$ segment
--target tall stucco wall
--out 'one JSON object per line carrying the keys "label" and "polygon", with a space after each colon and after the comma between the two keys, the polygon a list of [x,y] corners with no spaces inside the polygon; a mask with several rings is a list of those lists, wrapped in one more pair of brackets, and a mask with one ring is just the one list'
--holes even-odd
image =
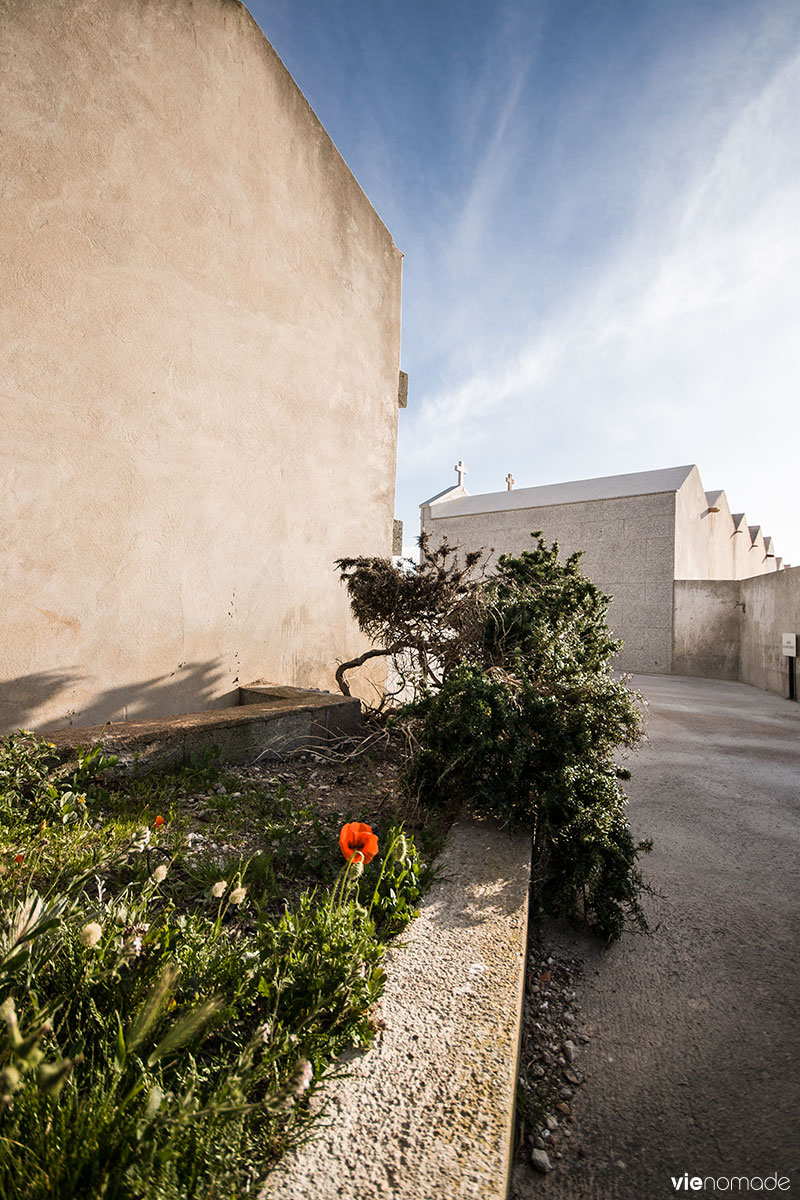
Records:
{"label": "tall stucco wall", "polygon": [[459,516],[446,516],[446,504],[429,506],[422,509],[422,526],[436,542],[446,537],[452,545],[461,544],[465,549],[492,548],[497,552],[518,554],[532,546],[530,532],[541,529],[547,541],[559,540],[563,556],[583,549],[582,569],[602,590],[613,597],[609,612],[609,624],[625,643],[615,663],[619,669],[644,673],[670,673],[672,646],[672,610],[674,542],[674,492],[525,509],[510,509]]}
{"label": "tall stucco wall", "polygon": [[676,580],[674,586],[674,641],[672,663],[672,673],[682,675],[735,680],[739,680],[741,628],[743,617],[739,582],[735,580],[712,579],[708,580]]}
{"label": "tall stucco wall", "polygon": [[330,686],[336,661],[362,648],[332,563],[338,555],[391,554],[399,362],[401,255],[340,156],[248,12],[233,0],[0,0],[0,140],[4,193],[0,213],[0,383],[5,532],[1,546],[4,632],[0,663],[0,727],[47,727],[178,712],[224,703],[238,684],[259,678],[309,686]]}
{"label": "tall stucco wall", "polygon": [[741,595],[746,607],[742,630],[740,680],[780,695],[788,696],[788,663],[781,650],[781,633],[794,633],[800,637],[800,567],[795,567],[741,581]]}

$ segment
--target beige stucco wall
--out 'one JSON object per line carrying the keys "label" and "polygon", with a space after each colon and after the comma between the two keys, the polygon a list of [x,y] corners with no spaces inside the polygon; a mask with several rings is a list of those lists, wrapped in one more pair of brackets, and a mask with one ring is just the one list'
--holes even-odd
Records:
{"label": "beige stucco wall", "polygon": [[788,663],[781,651],[781,633],[794,633],[800,636],[800,567],[794,567],[741,581],[741,595],[746,607],[742,630],[740,677],[742,681],[788,697]]}
{"label": "beige stucco wall", "polygon": [[391,554],[400,334],[400,253],[335,148],[248,12],[233,0],[0,0],[0,141],[4,194],[0,212],[0,388],[5,531],[1,552],[4,625],[0,667],[0,727],[51,727],[139,715],[161,715],[218,704],[254,677],[314,687],[331,685],[334,663],[362,647],[332,564],[337,555]]}
{"label": "beige stucco wall", "polygon": [[695,466],[676,496],[675,578],[680,580],[697,579],[739,579],[776,570],[776,558],[767,555],[762,530],[752,537],[745,520],[737,530],[725,492],[715,496],[715,505],[720,511],[712,513],[697,470]]}
{"label": "beige stucco wall", "polygon": [[613,597],[609,612],[609,623],[625,644],[615,663],[619,669],[644,673],[669,673],[671,669],[674,536],[674,492],[519,509],[510,509],[458,516],[438,515],[436,503],[422,508],[422,526],[436,542],[446,536],[451,545],[461,544],[465,549],[494,548],[496,552],[518,554],[532,546],[530,532],[541,529],[546,540],[559,542],[563,556],[583,549],[582,569],[602,590]]}
{"label": "beige stucco wall", "polygon": [[674,586],[674,637],[672,672],[679,675],[738,680],[740,669],[740,646],[743,615],[741,604],[741,583],[735,580],[713,579],[709,580],[676,580]]}

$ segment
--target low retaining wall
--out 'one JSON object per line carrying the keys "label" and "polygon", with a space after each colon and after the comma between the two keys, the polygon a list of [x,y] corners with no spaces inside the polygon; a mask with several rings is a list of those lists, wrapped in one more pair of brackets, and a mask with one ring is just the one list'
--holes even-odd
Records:
{"label": "low retaining wall", "polygon": [[342,738],[358,735],[360,728],[360,702],[354,698],[301,689],[254,685],[239,690],[243,693],[241,706],[152,720],[111,723],[101,726],[68,729],[46,734],[47,738],[64,757],[78,749],[102,743],[107,753],[117,755],[121,765],[153,770],[188,764],[193,754],[200,754],[210,746],[218,747],[223,762],[251,762],[262,756],[281,756],[327,745]]}
{"label": "low retaining wall", "polygon": [[431,889],[419,915],[387,957],[387,983],[380,1014],[385,1026],[370,1049],[350,1059],[347,1075],[320,1089],[328,1120],[316,1139],[285,1160],[270,1177],[258,1200],[354,1200],[506,1200],[511,1162],[514,1107],[523,995],[530,868],[530,836],[511,836],[492,821],[455,824],[439,862],[441,880]]}

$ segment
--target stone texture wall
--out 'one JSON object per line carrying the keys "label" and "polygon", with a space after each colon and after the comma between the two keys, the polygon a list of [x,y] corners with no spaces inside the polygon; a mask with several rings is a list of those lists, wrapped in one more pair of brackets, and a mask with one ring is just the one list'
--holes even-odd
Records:
{"label": "stone texture wall", "polygon": [[740,648],[742,623],[743,619],[740,582],[735,580],[677,580],[674,586],[674,636],[672,672],[677,675],[736,680],[740,678]]}
{"label": "stone texture wall", "polygon": [[399,371],[401,254],[306,102],[245,8],[231,0],[0,0],[0,146],[5,192],[0,212],[0,389],[4,418],[0,434],[7,528],[2,545],[4,635],[0,661],[0,728],[41,728],[174,713],[226,703],[239,684],[257,678],[306,686],[330,686],[336,661],[363,648],[332,564],[337,555],[391,554]]}
{"label": "stone texture wall", "polygon": [[[608,622],[625,644],[615,663],[620,670],[657,674],[671,672],[674,539],[674,492],[571,503],[531,509],[511,509],[436,517],[436,505],[422,508],[422,525],[437,541],[446,536],[451,544],[461,544],[465,549],[496,548],[498,553],[519,553],[531,547],[530,533],[541,528],[547,541],[559,540],[563,556],[583,549],[582,569],[601,589],[613,597]],[[472,497],[473,504],[479,504],[481,497]]]}

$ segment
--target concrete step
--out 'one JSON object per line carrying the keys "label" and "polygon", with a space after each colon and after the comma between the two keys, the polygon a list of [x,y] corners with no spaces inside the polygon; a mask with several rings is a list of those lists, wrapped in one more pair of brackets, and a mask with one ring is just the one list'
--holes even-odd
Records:
{"label": "concrete step", "polygon": [[118,756],[122,765],[136,765],[138,769],[153,770],[189,764],[193,754],[201,755],[209,746],[217,746],[222,762],[251,762],[262,756],[282,757],[292,753],[331,745],[343,737],[357,736],[361,726],[360,704],[357,699],[331,693],[257,683],[240,688],[240,706],[155,719],[109,723],[101,726],[75,727],[45,734],[65,758],[79,747],[93,746],[101,741],[107,752]]}
{"label": "concrete step", "polygon": [[464,821],[453,826],[439,864],[441,875],[424,902],[421,913],[386,957],[387,984],[379,1015],[385,1025],[370,1048],[347,1061],[347,1076],[324,1085],[314,1099],[325,1106],[324,1124],[313,1141],[285,1159],[271,1175],[258,1200],[337,1200],[362,1196],[371,1200],[506,1200],[511,1164],[514,1108],[523,998],[530,868],[530,836],[510,834],[491,821]]}

